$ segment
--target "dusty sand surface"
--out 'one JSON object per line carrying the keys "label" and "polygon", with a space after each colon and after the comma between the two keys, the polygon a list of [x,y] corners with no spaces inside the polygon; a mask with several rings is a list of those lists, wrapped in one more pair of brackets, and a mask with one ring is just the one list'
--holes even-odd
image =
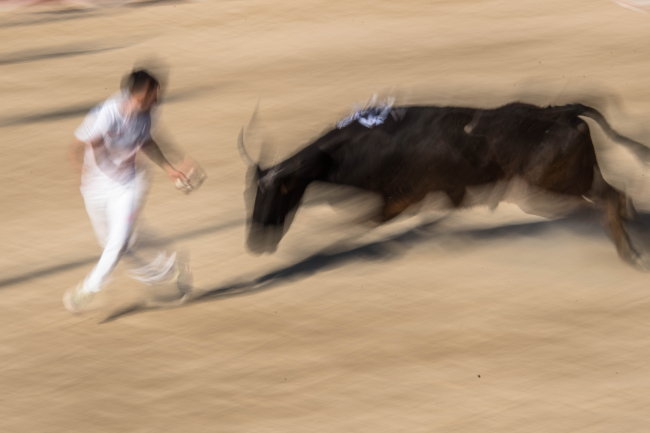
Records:
{"label": "dusty sand surface", "polygon": [[[261,130],[279,158],[298,148],[374,92],[394,92],[402,102],[493,106],[516,99],[539,104],[581,102],[599,107],[618,130],[650,144],[646,119],[650,109],[649,18],[605,0],[455,1],[252,1],[152,4],[95,11],[43,6],[0,14],[0,124],[1,238],[5,241],[0,256],[0,432],[647,432],[650,424],[650,297],[649,276],[622,264],[595,217],[549,220],[525,214],[516,205],[461,210],[433,224],[443,213],[431,208],[359,237],[352,207],[335,210],[319,204],[302,209],[275,256],[253,257],[244,249],[244,166],[236,150],[236,137],[260,99]],[[71,135],[88,108],[110,95],[136,60],[153,55],[170,65],[171,77],[160,125],[208,171],[209,179],[196,194],[185,196],[157,173],[144,218],[191,253],[198,292],[210,295],[177,309],[127,311],[151,293],[121,273],[99,299],[95,312],[72,317],[61,305],[62,292],[82,279],[100,253],[78,191],[78,179],[65,158]],[[648,171],[626,151],[604,139],[599,129],[591,128],[606,178],[631,193],[641,209],[650,210]],[[251,153],[259,154],[259,140],[250,140]]]}

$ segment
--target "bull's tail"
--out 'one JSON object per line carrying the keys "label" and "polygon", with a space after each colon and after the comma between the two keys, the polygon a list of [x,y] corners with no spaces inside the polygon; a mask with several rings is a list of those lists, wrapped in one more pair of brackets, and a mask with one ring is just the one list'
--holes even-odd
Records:
{"label": "bull's tail", "polygon": [[597,122],[601,128],[610,139],[625,146],[635,153],[636,156],[646,163],[650,163],[650,148],[636,141],[622,135],[615,131],[609,124],[603,115],[597,110],[593,108],[579,104],[575,104],[577,111],[576,115],[587,117]]}

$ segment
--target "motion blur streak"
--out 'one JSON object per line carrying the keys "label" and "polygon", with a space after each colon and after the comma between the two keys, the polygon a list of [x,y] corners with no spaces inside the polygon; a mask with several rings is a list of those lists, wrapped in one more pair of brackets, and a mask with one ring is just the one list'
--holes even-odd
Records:
{"label": "motion blur streak", "polygon": [[[450,212],[446,194],[429,194],[420,204],[378,227],[363,220],[382,204],[379,197],[352,189],[310,184],[289,229],[273,254],[253,255],[246,249],[246,167],[237,151],[237,136],[244,126],[245,149],[265,170],[295,154],[374,94],[396,96],[395,106],[451,106],[487,109],[518,101],[542,106],[580,103],[598,110],[616,132],[645,145],[650,143],[646,119],[650,110],[649,17],[607,0],[489,0],[352,2],[337,0],[212,1],[94,7],[48,2],[0,13],[1,143],[0,188],[0,281],[28,275],[0,289],[0,432],[463,432],[646,432],[649,422],[648,275],[622,263],[595,210],[550,218],[525,213],[518,205],[502,202],[493,210],[479,202],[501,191],[468,187],[467,206]],[[143,216],[191,255],[196,297],[179,308],[138,308],[167,294],[127,278],[119,266],[109,288],[94,299],[96,310],[75,318],[61,306],[61,295],[87,273],[100,252],[79,193],[79,178],[65,158],[72,134],[89,108],[112,95],[136,62],[158,58],[169,75],[154,134],[177,163],[189,155],[209,176],[197,194],[182,194],[159,172],[155,175]],[[596,122],[586,117],[598,164],[607,183],[633,199],[641,220],[630,224],[630,241],[640,253],[647,252],[650,239],[639,227],[650,222],[650,193],[646,165],[625,147],[611,140]],[[531,192],[514,184],[510,193],[529,199]],[[257,120],[247,127],[259,101]]]}

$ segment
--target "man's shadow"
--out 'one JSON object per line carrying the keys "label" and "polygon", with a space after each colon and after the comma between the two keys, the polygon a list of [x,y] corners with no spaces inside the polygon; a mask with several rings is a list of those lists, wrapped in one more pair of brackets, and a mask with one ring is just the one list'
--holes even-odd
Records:
{"label": "man's shadow", "polygon": [[[435,229],[446,217],[430,222],[426,222],[399,234],[380,240],[352,247],[336,244],[292,264],[259,276],[210,288],[194,298],[182,304],[168,306],[182,306],[193,303],[207,302],[229,297],[254,294],[294,281],[304,279],[323,271],[359,261],[384,261],[396,259],[413,247],[429,242],[438,242],[445,245],[453,245],[454,249],[470,247],[478,242],[487,242],[498,239],[541,236],[562,228],[586,237],[607,236],[601,225],[601,214],[592,210],[583,210],[560,219],[514,224],[488,228],[464,229],[453,231]],[[639,214],[639,221],[630,223],[630,231],[636,247],[642,253],[650,252],[650,232],[644,229],[650,222],[650,214]],[[112,321],[127,315],[155,308],[143,303],[114,312],[100,323]],[[613,246],[611,254],[615,254]]]}

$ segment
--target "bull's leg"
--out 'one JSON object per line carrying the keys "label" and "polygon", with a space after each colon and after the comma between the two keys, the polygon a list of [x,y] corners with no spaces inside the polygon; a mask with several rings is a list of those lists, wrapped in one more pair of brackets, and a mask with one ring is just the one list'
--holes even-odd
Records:
{"label": "bull's leg", "polygon": [[393,219],[403,212],[409,207],[415,203],[414,200],[407,198],[386,198],[380,214],[377,218],[377,222],[384,223]]}
{"label": "bull's leg", "polygon": [[[422,201],[426,195],[426,191],[421,191],[410,196],[403,196],[398,198],[394,197],[385,197],[383,206],[380,214],[374,221],[381,223],[387,222],[393,219],[410,207]],[[446,189],[444,191],[451,201],[454,208],[459,207],[465,197],[466,189],[463,187],[452,189]]]}
{"label": "bull's leg", "polygon": [[635,250],[632,244],[625,224],[628,214],[628,200],[626,195],[616,190],[603,179],[599,169],[596,167],[594,174],[594,189],[591,195],[595,198],[604,206],[606,225],[611,234],[619,255],[622,259],[641,270],[650,270],[650,262]]}
{"label": "bull's leg", "polygon": [[[603,197],[607,196],[609,190],[613,189],[604,179],[597,165],[594,169],[594,180],[591,193],[586,198],[593,200],[596,204],[605,205],[607,204],[603,202]],[[613,190],[620,195],[620,199],[621,218],[624,220],[629,220],[638,221],[640,218],[631,198],[626,194]]]}
{"label": "bull's leg", "polygon": [[650,268],[649,264],[633,247],[628,234],[625,224],[626,202],[625,196],[612,188],[605,199],[607,223],[612,234],[619,256],[624,260],[628,262],[637,268],[646,270]]}
{"label": "bull's leg", "polygon": [[639,221],[640,219],[639,215],[633,203],[632,199],[628,196],[626,196],[626,198],[625,215],[624,214],[625,219],[630,220]]}
{"label": "bull's leg", "polygon": [[450,189],[446,189],[445,192],[448,197],[451,201],[454,207],[459,208],[465,196],[466,190],[463,186],[458,188]]}

